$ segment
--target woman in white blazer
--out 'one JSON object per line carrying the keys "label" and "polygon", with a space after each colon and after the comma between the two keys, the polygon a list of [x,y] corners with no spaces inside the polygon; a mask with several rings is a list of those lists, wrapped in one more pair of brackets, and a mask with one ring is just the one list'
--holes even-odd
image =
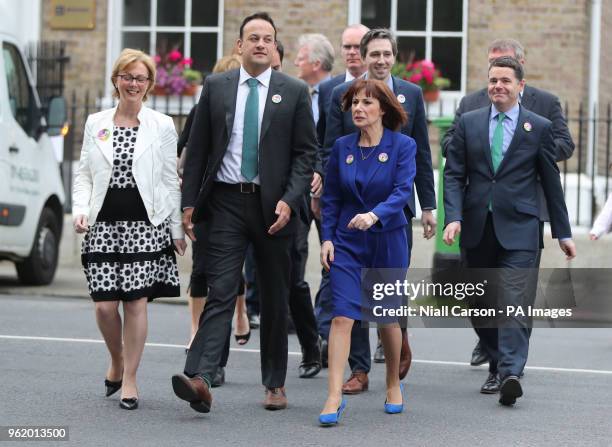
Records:
{"label": "woman in white blazer", "polygon": [[[180,295],[178,270],[174,250],[183,255],[186,245],[180,219],[180,190],[176,167],[176,152],[177,136],[172,119],[142,105],[155,81],[155,66],[150,57],[141,51],[124,49],[114,65],[111,79],[115,88],[114,95],[119,98],[118,106],[89,116],[86,123],[80,160],[73,187],[73,216],[76,233],[85,233],[82,248],[82,260],[90,293],[95,305],[96,319],[112,359],[105,378],[106,395],[110,396],[122,388],[120,407],[129,410],[138,408],[136,375],[147,334],[147,302],[161,296],[172,297]],[[123,302],[124,319],[123,324],[118,309],[119,301]]]}

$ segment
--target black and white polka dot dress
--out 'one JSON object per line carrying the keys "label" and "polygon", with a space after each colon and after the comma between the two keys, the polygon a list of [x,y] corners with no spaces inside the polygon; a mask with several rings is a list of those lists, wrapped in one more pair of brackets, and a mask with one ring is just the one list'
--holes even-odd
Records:
{"label": "black and white polka dot dress", "polygon": [[130,128],[115,126],[113,130],[113,165],[110,183],[101,209],[96,222],[85,236],[82,247],[82,261],[88,283],[90,293],[94,301],[122,300],[126,301],[147,297],[149,301],[158,297],[172,297],[180,295],[178,269],[168,220],[156,227],[150,223],[145,207],[132,174],[132,163],[138,127]]}

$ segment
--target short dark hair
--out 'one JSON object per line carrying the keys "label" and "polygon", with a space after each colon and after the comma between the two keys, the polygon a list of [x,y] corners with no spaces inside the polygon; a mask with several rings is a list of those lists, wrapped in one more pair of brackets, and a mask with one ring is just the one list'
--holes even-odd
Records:
{"label": "short dark hair", "polygon": [[489,66],[489,71],[494,67],[512,68],[518,81],[522,81],[524,78],[524,69],[522,65],[516,58],[509,56],[505,56],[494,59]]}
{"label": "short dark hair", "polygon": [[274,38],[276,42],[277,29],[270,15],[266,12],[258,12],[246,17],[244,20],[243,20],[239,30],[241,40],[243,37],[243,31],[246,24],[250,21],[260,19],[269,22],[272,26],[274,30]]}
{"label": "short dark hair", "polygon": [[342,107],[343,111],[347,111],[351,109],[353,97],[362,90],[365,90],[365,96],[375,98],[379,101],[381,109],[384,113],[382,120],[384,127],[392,130],[397,131],[407,122],[408,117],[406,112],[386,83],[378,80],[359,78],[353,82],[342,98]]}
{"label": "short dark hair", "polygon": [[282,64],[284,57],[284,47],[279,39],[276,42],[277,48],[278,54],[279,52],[279,57]]}
{"label": "short dark hair", "polygon": [[365,60],[367,52],[367,47],[369,43],[373,40],[378,39],[388,39],[391,43],[393,55],[396,56],[398,52],[397,42],[390,29],[382,28],[375,28],[367,32],[362,38],[360,45],[360,50],[361,58]]}

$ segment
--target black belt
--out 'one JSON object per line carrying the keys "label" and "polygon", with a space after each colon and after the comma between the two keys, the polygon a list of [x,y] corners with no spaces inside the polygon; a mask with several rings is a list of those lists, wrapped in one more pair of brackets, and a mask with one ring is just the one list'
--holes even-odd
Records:
{"label": "black belt", "polygon": [[244,194],[249,194],[258,193],[260,189],[260,186],[254,183],[239,183],[233,184],[222,182],[215,182],[215,186],[223,189],[241,193]]}

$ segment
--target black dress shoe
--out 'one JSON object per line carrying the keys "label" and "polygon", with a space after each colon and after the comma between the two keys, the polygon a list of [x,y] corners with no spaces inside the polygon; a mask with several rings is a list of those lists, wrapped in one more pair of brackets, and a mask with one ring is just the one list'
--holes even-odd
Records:
{"label": "black dress shoe", "polygon": [[222,386],[225,382],[225,368],[223,367],[218,367],[215,376],[212,381],[211,386],[213,388]]}
{"label": "black dress shoe", "polygon": [[108,397],[112,395],[122,388],[122,380],[116,381],[111,381],[107,379],[105,379],[106,397]]}
{"label": "black dress shoe", "polygon": [[512,375],[506,377],[502,382],[500,388],[500,396],[499,403],[505,406],[511,406],[515,404],[517,398],[521,397],[523,394],[522,388],[520,384],[519,377]]}
{"label": "black dress shoe", "polygon": [[489,359],[488,355],[482,347],[480,341],[476,345],[472,353],[470,364],[472,366],[478,366],[487,363]]}
{"label": "black dress shoe", "polygon": [[138,398],[122,398],[119,403],[120,408],[127,410],[134,410],[138,408]]}
{"label": "black dress shoe", "polygon": [[299,378],[311,378],[317,375],[321,371],[322,367],[320,362],[303,362],[299,365]]}
{"label": "black dress shoe", "polygon": [[385,356],[384,351],[381,340],[379,338],[373,360],[376,363],[385,363]]}
{"label": "black dress shoe", "polygon": [[322,368],[327,368],[328,366],[328,341],[324,339],[322,339],[321,344],[321,364]]}
{"label": "black dress shoe", "polygon": [[480,393],[485,394],[496,394],[499,390],[500,385],[500,381],[499,377],[497,373],[489,373],[488,377],[480,389]]}
{"label": "black dress shoe", "polygon": [[258,315],[256,314],[248,314],[250,328],[253,329],[258,329],[260,326],[260,320]]}

